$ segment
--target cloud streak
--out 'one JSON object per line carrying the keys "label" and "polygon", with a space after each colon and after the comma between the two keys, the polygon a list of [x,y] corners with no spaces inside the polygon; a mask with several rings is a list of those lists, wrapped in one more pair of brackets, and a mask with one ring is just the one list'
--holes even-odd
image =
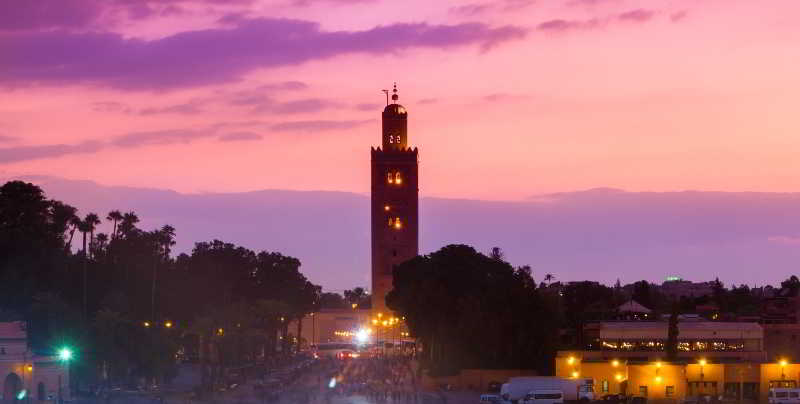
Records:
{"label": "cloud streak", "polygon": [[477,45],[485,51],[501,43],[525,37],[526,29],[515,26],[490,27],[481,23],[442,25],[397,23],[361,31],[323,31],[317,23],[301,20],[260,18],[240,21],[235,27],[188,31],[152,41],[123,37],[119,34],[90,32],[74,33],[66,31],[18,32],[0,36],[0,54],[9,55],[0,64],[4,73],[0,78],[0,85],[66,84],[87,83],[132,90],[173,89],[238,81],[244,74],[257,69],[294,65],[335,56],[355,53],[386,54],[412,48],[432,48],[443,49],[460,46]]}

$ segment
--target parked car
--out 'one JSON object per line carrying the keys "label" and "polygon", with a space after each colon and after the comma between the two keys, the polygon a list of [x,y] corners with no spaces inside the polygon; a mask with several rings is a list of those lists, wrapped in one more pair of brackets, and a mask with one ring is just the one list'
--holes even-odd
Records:
{"label": "parked car", "polygon": [[564,404],[564,396],[561,390],[535,390],[528,393],[522,400],[522,404]]}
{"label": "parked car", "polygon": [[800,389],[796,388],[770,388],[768,394],[768,400],[769,404],[800,404]]}

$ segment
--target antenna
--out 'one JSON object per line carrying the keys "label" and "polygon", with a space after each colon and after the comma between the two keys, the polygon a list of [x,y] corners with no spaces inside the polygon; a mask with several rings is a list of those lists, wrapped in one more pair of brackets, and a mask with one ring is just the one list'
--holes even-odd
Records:
{"label": "antenna", "polygon": [[385,93],[386,97],[386,105],[389,105],[389,90],[386,89],[380,90]]}

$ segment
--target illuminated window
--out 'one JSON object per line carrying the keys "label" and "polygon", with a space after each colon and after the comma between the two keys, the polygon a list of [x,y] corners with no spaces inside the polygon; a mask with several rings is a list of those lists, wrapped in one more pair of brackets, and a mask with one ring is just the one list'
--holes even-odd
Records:
{"label": "illuminated window", "polygon": [[389,227],[392,227],[394,222],[394,218],[390,217],[388,219],[388,223]]}
{"label": "illuminated window", "polygon": [[602,383],[602,392],[607,393],[609,390],[609,384],[608,380],[603,380]]}
{"label": "illuminated window", "polygon": [[397,229],[401,229],[402,227],[402,223],[400,218],[398,217],[396,217],[394,223],[394,228]]}
{"label": "illuminated window", "polygon": [[674,397],[675,386],[666,386],[665,391],[665,396],[668,398]]}
{"label": "illuminated window", "polygon": [[395,171],[395,183],[399,185],[400,184],[402,183],[402,179],[401,174],[398,170],[396,173]]}
{"label": "illuminated window", "polygon": [[390,170],[387,174],[387,182],[390,184],[394,183],[394,176],[392,172]]}

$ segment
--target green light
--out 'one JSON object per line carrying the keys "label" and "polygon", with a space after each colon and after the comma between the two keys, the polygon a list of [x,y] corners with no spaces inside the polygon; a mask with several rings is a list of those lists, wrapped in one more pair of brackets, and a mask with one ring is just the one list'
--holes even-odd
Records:
{"label": "green light", "polygon": [[26,394],[26,390],[22,389],[16,396],[17,400],[21,400],[25,398]]}
{"label": "green light", "polygon": [[63,361],[69,361],[72,357],[72,352],[70,349],[66,348],[62,348],[58,353],[59,359]]}

